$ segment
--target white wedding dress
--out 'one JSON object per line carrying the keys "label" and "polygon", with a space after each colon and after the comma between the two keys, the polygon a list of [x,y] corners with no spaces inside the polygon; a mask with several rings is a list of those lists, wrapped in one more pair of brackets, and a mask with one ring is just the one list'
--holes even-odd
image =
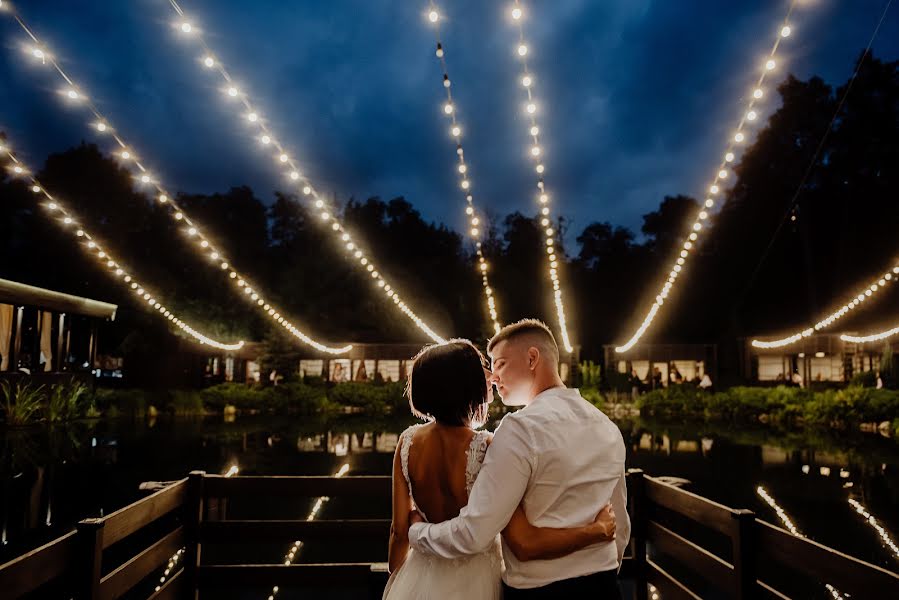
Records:
{"label": "white wedding dress", "polygon": [[[390,576],[382,600],[498,600],[502,598],[501,578],[503,565],[499,535],[489,548],[481,553],[455,559],[449,559],[420,553],[410,548],[404,564]],[[489,432],[479,431],[474,435],[466,453],[466,491],[470,493],[484,459],[489,436]],[[411,492],[412,487],[409,479],[408,459],[414,431],[422,425],[414,425],[400,435],[402,471]],[[412,502],[427,521],[427,517],[412,497]]]}

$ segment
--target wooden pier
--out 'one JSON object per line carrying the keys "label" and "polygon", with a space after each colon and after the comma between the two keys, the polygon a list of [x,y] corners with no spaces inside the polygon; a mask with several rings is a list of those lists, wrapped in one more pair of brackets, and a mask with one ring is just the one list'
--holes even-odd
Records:
{"label": "wooden pier", "polygon": [[[285,590],[329,590],[329,597],[379,598],[387,577],[385,563],[379,561],[326,563],[252,564],[227,560],[227,546],[259,544],[287,544],[297,540],[342,540],[349,544],[366,540],[380,548],[381,560],[385,559],[390,519],[342,520],[248,520],[228,518],[228,503],[250,505],[262,497],[290,501],[321,497],[351,497],[355,503],[390,498],[390,477],[227,477],[193,471],[188,477],[103,518],[83,520],[74,531],[0,566],[0,594],[5,598],[76,598],[80,600],[111,600],[138,595],[143,588],[152,600],[240,597],[241,590],[269,589],[276,585]],[[729,508],[634,470],[628,476],[633,532],[629,552],[621,571],[622,582],[636,600],[647,600],[654,595],[663,600],[707,598],[787,598],[820,595],[827,585],[854,598],[899,598],[899,575],[841,553],[757,519],[752,511]],[[180,549],[183,557],[165,578],[159,576]]]}

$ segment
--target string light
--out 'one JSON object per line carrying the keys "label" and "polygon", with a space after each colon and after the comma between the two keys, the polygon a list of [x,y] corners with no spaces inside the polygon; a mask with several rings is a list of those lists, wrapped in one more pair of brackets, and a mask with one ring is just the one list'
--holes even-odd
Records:
{"label": "string light", "polygon": [[[330,229],[338,238],[347,232],[342,223],[335,217],[337,211],[329,211],[324,198],[320,196],[308,178],[303,174],[295,182],[304,195],[310,197],[322,221],[330,225],[332,220],[338,226]],[[276,166],[302,174],[303,172],[281,144],[277,135],[269,128],[269,124],[264,119],[260,119],[252,125],[258,128],[258,135],[265,139],[277,150],[276,159]],[[243,108],[243,114],[265,114],[252,105],[246,93],[238,94],[232,77],[220,59],[212,69],[222,78],[229,91],[229,95],[238,96]],[[395,306],[433,341],[440,342],[446,341],[440,336],[403,301],[395,291],[391,297]],[[200,32],[195,29],[191,37],[199,43],[203,50],[203,56],[219,56],[208,45]],[[375,283],[386,280],[380,270],[373,267],[369,272]],[[168,0],[171,6],[180,19],[185,19],[185,14],[176,0]],[[364,255],[356,257],[358,265],[372,264],[372,260]],[[356,248],[361,245],[356,240]],[[364,258],[367,263],[361,263]]]}
{"label": "string light", "polygon": [[[544,174],[545,166],[541,160],[543,153],[540,144],[539,131],[536,116],[538,106],[534,97],[534,77],[528,66],[527,57],[530,53],[529,47],[525,42],[524,30],[521,18],[524,12],[520,0],[515,0],[511,9],[511,16],[518,29],[519,37],[516,53],[521,63],[522,69],[521,84],[527,98],[525,109],[528,119],[528,127],[532,142],[529,154],[535,162],[535,170],[537,174],[537,187],[540,200],[539,205],[542,222],[550,223],[549,197],[546,192]],[[558,263],[554,246],[554,234],[547,233],[550,229],[544,230],[547,254],[548,270],[553,290],[553,297],[563,348],[570,353],[574,350],[569,336],[563,296],[557,267],[551,266]]]}
{"label": "string light", "polygon": [[[480,219],[476,212],[474,205],[474,197],[470,187],[467,164],[461,139],[462,129],[457,120],[457,115],[455,111],[451,111],[448,115],[451,120],[450,133],[455,140],[457,163],[457,170],[460,176],[460,184],[465,191],[466,214],[469,218],[470,228],[469,232],[475,243],[478,262],[477,268],[481,279],[488,312],[493,325],[494,333],[498,333],[501,328],[496,307],[496,303],[489,280],[488,273],[489,268],[483,250],[479,229]],[[445,50],[442,43],[440,33],[440,25],[438,19],[430,19],[434,26],[437,50],[436,55],[439,61],[443,74],[444,88],[446,96],[446,106],[455,106],[445,56]],[[429,15],[439,15],[436,6],[431,2]]]}
{"label": "string light", "polygon": [[[158,313],[175,325],[186,334],[200,343],[225,351],[236,351],[243,347],[244,342],[230,343],[224,343],[216,340],[198,331],[179,318],[169,309],[156,299],[156,295],[149,292],[115,259],[109,253],[86,229],[79,225],[78,230],[71,233],[77,238],[83,238],[86,242],[85,246],[98,258],[107,260],[100,263],[108,268],[113,277],[123,282],[126,287],[148,301],[152,300],[152,306]],[[29,176],[32,187],[32,191],[44,197],[47,202],[42,206],[54,215],[60,215],[62,221],[66,226],[81,221],[57,199],[52,196],[36,178]],[[7,147],[3,151],[16,167],[20,167],[22,173],[27,170],[20,166],[20,161]]]}
{"label": "string light", "polygon": [[[735,131],[732,135],[732,142],[727,145],[721,162],[716,170],[716,175],[709,188],[709,194],[705,200],[703,212],[705,216],[697,216],[697,220],[693,223],[689,237],[681,248],[688,253],[696,245],[700,233],[703,229],[703,223],[708,217],[707,209],[713,208],[717,201],[715,197],[721,189],[720,183],[729,176],[728,164],[734,162],[736,146],[746,140],[744,129],[749,122],[756,122],[758,115],[756,104],[764,95],[764,82],[776,65],[774,58],[782,40],[786,38],[783,34],[784,29],[789,27],[789,22],[798,0],[792,0],[782,25],[775,40],[766,62],[761,70],[746,108],[741,112],[742,116]],[[650,308],[636,330],[626,343],[615,348],[616,352],[623,353],[631,350],[645,334],[652,324],[660,309],[664,304],[683,269],[686,257],[684,263],[672,265]]]}
{"label": "string light", "polygon": [[[302,540],[295,540],[291,546],[284,558],[284,566],[290,566],[296,558],[303,545]],[[329,501],[329,497],[324,496],[317,498],[311,510],[306,519],[308,521],[313,521],[326,503]],[[334,475],[335,478],[341,478],[346,475],[349,470],[349,464],[345,463]],[[272,587],[272,593],[267,600],[273,600],[279,591],[279,586]]]}
{"label": "string light", "polygon": [[857,343],[864,343],[884,340],[896,335],[899,334],[899,326],[886,331],[866,336],[841,335],[840,338],[843,341]]}
{"label": "string light", "polygon": [[[83,103],[96,119],[96,123],[107,125],[104,129],[96,128],[99,132],[107,132],[121,150],[117,154],[122,160],[129,161],[138,172],[137,179],[143,183],[151,184],[156,188],[160,202],[169,208],[168,213],[191,239],[196,241],[195,251],[205,258],[211,266],[218,266],[222,272],[236,273],[236,277],[244,281],[248,279],[237,272],[223,254],[205,234],[178,204],[157,178],[152,178],[148,170],[134,154],[132,149],[110,126],[111,121],[101,114],[96,106],[82,95]],[[333,347],[327,346],[310,337],[286,319],[279,319],[281,313],[275,309],[274,313],[266,313],[270,318],[299,340],[325,353],[332,354],[343,354],[349,351],[353,346]],[[77,87],[71,78],[53,57],[48,56],[47,59],[61,78],[73,89]],[[44,46],[23,20],[19,14],[13,13],[13,17],[22,29],[37,46]],[[262,298],[262,306],[271,302]]]}
{"label": "string light", "polygon": [[863,505],[851,497],[848,501],[851,506],[864,518],[868,525],[872,527],[878,534],[885,546],[889,548],[895,558],[899,559],[899,546],[895,543],[886,530],[877,520]]}
{"label": "string light", "polygon": [[[858,291],[852,299],[811,327],[783,338],[766,341],[755,339],[750,342],[752,346],[758,348],[778,348],[792,344],[830,326],[838,320],[885,288],[891,283],[899,279],[899,263],[891,269],[882,274],[863,289]],[[892,330],[864,337],[840,336],[845,341],[855,342],[876,341],[885,339],[895,334],[898,330]]]}

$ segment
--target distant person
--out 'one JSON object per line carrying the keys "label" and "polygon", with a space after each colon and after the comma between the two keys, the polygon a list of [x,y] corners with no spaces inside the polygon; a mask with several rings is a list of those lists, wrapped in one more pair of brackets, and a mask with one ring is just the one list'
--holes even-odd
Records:
{"label": "distant person", "polygon": [[669,378],[671,383],[680,384],[683,382],[683,377],[675,365],[670,372]]}
{"label": "distant person", "polygon": [[654,367],[653,370],[652,382],[653,384],[653,389],[657,389],[663,387],[663,379],[661,371],[658,367]]}
{"label": "distant person", "polygon": [[705,373],[699,383],[699,388],[707,391],[711,389],[713,385],[713,383],[708,373]]}
{"label": "distant person", "polygon": [[[480,352],[468,340],[452,340],[425,348],[414,359],[406,388],[413,414],[430,421],[426,424],[412,426],[401,434],[395,453],[393,475],[393,514],[389,550],[390,577],[383,596],[385,600],[429,598],[455,600],[498,600],[504,596],[501,581],[505,559],[507,577],[564,578],[566,566],[594,567],[610,546],[615,571],[621,554],[615,551],[615,513],[597,493],[595,475],[616,463],[611,455],[602,465],[585,459],[579,472],[579,503],[572,505],[571,491],[560,485],[530,493],[539,496],[539,510],[521,498],[528,478],[521,468],[530,462],[525,452],[530,446],[520,435],[528,430],[524,414],[537,420],[546,411],[570,410],[568,398],[556,397],[562,393],[578,402],[578,410],[595,409],[581,398],[576,390],[565,389],[556,375],[555,385],[544,391],[539,410],[536,406],[517,412],[517,419],[506,418],[496,435],[476,430],[486,418],[494,381],[505,399],[510,392],[503,385],[513,386],[514,392],[527,394],[525,381],[515,378],[507,368],[523,377],[539,366],[541,373],[558,366],[551,357],[536,354],[530,367],[510,356],[493,354],[501,379],[490,373]],[[560,529],[536,527],[529,523],[525,511],[534,511],[534,518],[566,526]],[[552,427],[561,437],[584,446],[577,432],[561,426]],[[589,513],[589,517],[557,514],[556,502],[562,502],[566,510]],[[418,516],[438,524],[419,523],[410,529],[410,512],[415,508]],[[593,429],[593,421],[583,418],[579,429]],[[510,549],[529,553],[517,560]],[[628,523],[624,503],[616,506]],[[624,493],[622,441],[621,484]],[[579,451],[568,458],[580,461]],[[596,428],[591,439],[603,433]],[[500,532],[505,543],[501,553]],[[551,463],[558,469],[560,461]]]}
{"label": "distant person", "polygon": [[876,372],[876,389],[883,389],[884,386],[882,377],[881,376],[880,372]]}
{"label": "distant person", "polygon": [[632,368],[630,373],[629,380],[630,386],[631,384],[632,399],[635,400],[638,398],[642,384],[642,381],[638,374],[637,375],[636,369]]}
{"label": "distant person", "polygon": [[800,375],[798,371],[794,371],[793,375],[792,376],[792,383],[798,387],[802,387],[803,385],[803,379],[801,375]]}

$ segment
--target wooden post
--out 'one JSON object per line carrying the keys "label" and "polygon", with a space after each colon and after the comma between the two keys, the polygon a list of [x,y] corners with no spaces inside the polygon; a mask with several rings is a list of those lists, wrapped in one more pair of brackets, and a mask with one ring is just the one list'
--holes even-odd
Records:
{"label": "wooden post", "polygon": [[644,473],[641,469],[628,469],[629,485],[629,494],[631,501],[631,544],[634,566],[635,596],[636,600],[647,600],[648,596],[647,581],[647,563],[646,546],[648,510]]}
{"label": "wooden post", "polygon": [[76,576],[76,596],[81,600],[97,600],[99,596],[102,573],[103,536],[105,523],[103,519],[92,518],[79,521],[76,526],[79,543],[79,566]]}
{"label": "wooden post", "polygon": [[756,597],[757,577],[757,563],[755,539],[756,530],[755,521],[756,516],[752,510],[738,509],[732,514],[733,520],[733,529],[731,534],[734,571],[734,587],[730,596],[738,600],[745,600]]}
{"label": "wooden post", "polygon": [[206,475],[204,471],[190,471],[188,478],[184,523],[186,549],[184,563],[184,574],[188,597],[198,599],[198,570],[201,560],[200,527],[203,520],[204,502],[204,479]]}

